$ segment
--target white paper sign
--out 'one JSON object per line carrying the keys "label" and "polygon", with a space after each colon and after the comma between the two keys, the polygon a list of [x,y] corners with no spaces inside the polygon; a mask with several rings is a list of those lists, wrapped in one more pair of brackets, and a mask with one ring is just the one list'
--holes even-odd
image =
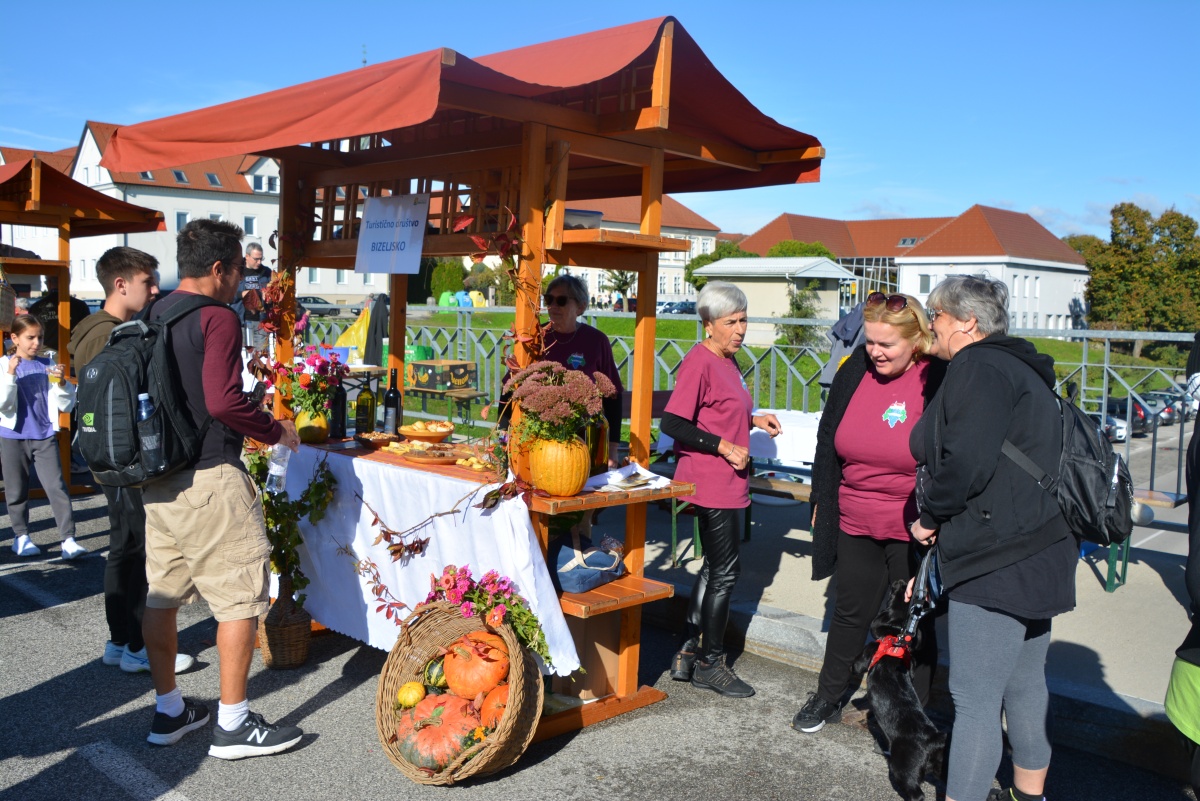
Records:
{"label": "white paper sign", "polygon": [[429,194],[367,198],[359,233],[355,273],[417,274],[422,253],[424,236],[429,206]]}

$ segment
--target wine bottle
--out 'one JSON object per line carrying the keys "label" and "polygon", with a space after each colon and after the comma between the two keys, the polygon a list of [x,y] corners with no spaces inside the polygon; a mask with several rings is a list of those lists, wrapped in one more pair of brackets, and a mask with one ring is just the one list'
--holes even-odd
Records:
{"label": "wine bottle", "polygon": [[357,434],[371,433],[375,431],[376,423],[376,405],[375,396],[370,387],[366,386],[359,392],[356,404],[355,415],[355,428]]}
{"label": "wine bottle", "polygon": [[330,416],[330,437],[336,439],[344,439],[347,435],[347,394],[343,386],[339,382],[334,391]]}
{"label": "wine bottle", "polygon": [[390,372],[390,386],[384,397],[384,432],[390,434],[396,434],[402,422],[400,407],[401,395],[397,387],[397,368],[392,368]]}

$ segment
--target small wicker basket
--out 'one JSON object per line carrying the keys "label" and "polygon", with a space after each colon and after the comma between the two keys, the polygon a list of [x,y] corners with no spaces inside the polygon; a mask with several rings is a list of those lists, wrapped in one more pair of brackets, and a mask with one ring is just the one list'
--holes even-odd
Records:
{"label": "small wicker basket", "polygon": [[[427,785],[452,785],[469,777],[487,775],[511,766],[523,754],[532,738],[542,711],[543,693],[541,674],[531,653],[522,646],[510,626],[488,627],[481,616],[464,618],[458,606],[444,601],[422,606],[407,618],[382,670],[376,700],[377,731],[385,753],[401,772],[416,783]],[[507,645],[510,656],[508,704],[497,728],[481,742],[466,749],[440,772],[431,773],[410,763],[400,755],[395,737],[398,720],[394,707],[399,688],[408,681],[421,681],[426,664],[462,635],[484,628],[501,636]]]}
{"label": "small wicker basket", "polygon": [[260,617],[258,625],[258,639],[263,662],[269,669],[293,669],[305,664],[308,657],[312,620],[311,615],[301,609],[293,616],[301,618],[285,624],[268,623],[266,615]]}

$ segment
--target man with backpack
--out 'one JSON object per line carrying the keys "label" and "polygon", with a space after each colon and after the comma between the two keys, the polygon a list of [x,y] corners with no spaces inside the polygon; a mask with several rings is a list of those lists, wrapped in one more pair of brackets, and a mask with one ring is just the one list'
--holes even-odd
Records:
{"label": "man with backpack", "polygon": [[169,746],[209,721],[208,709],[197,701],[183,698],[175,678],[177,608],[202,596],[216,617],[221,696],[210,755],[227,760],[276,753],[296,745],[303,733],[296,727],[268,724],[260,714],[249,711],[246,691],[258,619],[268,608],[269,550],[261,502],[241,459],[245,437],[298,449],[299,439],[292,421],[277,421],[254,406],[242,392],[242,324],[228,304],[235,299],[245,265],[241,252],[242,230],[229,222],[198,218],[184,227],[176,237],[180,287],[149,310],[149,321],[170,317],[175,304],[196,302],[200,297],[217,301],[194,310],[171,325],[168,341],[171,365],[190,418],[201,433],[198,455],[187,466],[145,483],[147,575],[149,586],[143,629],[156,691],[156,709],[148,742]]}
{"label": "man with backpack", "polygon": [[[119,487],[100,484],[108,502],[110,530],[104,581],[105,611],[110,636],[101,659],[105,665],[119,665],[124,672],[148,672],[150,668],[142,635],[142,621],[147,590],[145,563],[145,514],[140,487]],[[100,310],[84,319],[72,333],[68,349],[78,374],[105,346],[114,327],[130,320],[158,295],[157,260],[145,252],[130,247],[115,247],[105,252],[96,263],[97,278],[105,292],[105,304]],[[178,654],[175,664],[176,673],[189,669],[196,662],[191,655]]]}

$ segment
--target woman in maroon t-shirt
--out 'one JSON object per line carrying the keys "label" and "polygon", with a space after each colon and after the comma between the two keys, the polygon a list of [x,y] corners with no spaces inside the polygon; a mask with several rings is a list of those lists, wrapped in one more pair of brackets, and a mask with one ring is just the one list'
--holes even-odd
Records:
{"label": "woman in maroon t-shirt", "polygon": [[695,506],[705,559],[691,594],[688,617],[688,638],[674,658],[670,677],[732,697],[750,697],[755,691],[725,664],[724,638],[733,590],[740,572],[738,553],[745,507],[749,505],[749,430],[753,425],[775,436],[782,430],[774,414],[754,416],[752,400],[735,359],[747,330],[747,298],[735,285],[710,281],[700,293],[696,307],[708,337],[687,353],[677,369],[674,390],[663,414],[661,432],[674,438],[678,461],[675,480],[696,484],[695,494],[684,498]]}
{"label": "woman in maroon t-shirt", "polygon": [[[852,663],[864,647],[869,627],[892,580],[912,578],[916,561],[908,524],[917,517],[914,495],[916,464],[909,450],[909,435],[944,374],[945,362],[926,358],[932,343],[928,320],[919,302],[909,295],[869,294],[863,310],[866,341],[847,358],[834,377],[819,426],[813,473],[813,580],[835,576],[835,601],[818,688],[796,714],[791,725],[800,732],[815,733],[827,723],[841,720],[841,701],[849,683]],[[914,659],[914,685],[923,704],[926,700],[937,653],[931,625],[923,627],[923,642]]]}

